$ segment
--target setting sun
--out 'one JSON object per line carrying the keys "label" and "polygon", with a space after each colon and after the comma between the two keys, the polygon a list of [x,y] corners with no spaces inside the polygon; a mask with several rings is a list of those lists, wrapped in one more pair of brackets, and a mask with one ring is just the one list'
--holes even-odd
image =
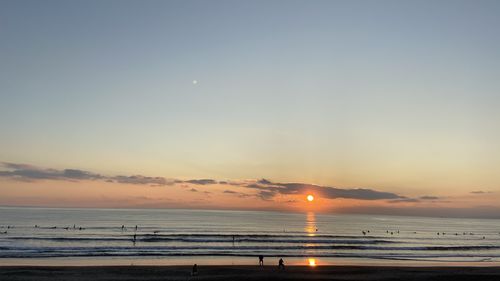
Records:
{"label": "setting sun", "polygon": [[308,195],[307,198],[308,201],[311,202],[314,200],[314,196],[312,195]]}
{"label": "setting sun", "polygon": [[313,258],[309,258],[308,261],[308,265],[312,267],[316,266],[316,260]]}

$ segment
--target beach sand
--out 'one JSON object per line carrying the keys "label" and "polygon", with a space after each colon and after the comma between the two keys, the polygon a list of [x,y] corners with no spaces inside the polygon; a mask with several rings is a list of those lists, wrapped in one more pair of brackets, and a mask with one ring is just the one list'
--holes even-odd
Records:
{"label": "beach sand", "polygon": [[64,280],[74,281],[81,280],[90,280],[94,281],[107,280],[235,280],[239,281],[250,280],[476,280],[500,280],[500,267],[400,267],[378,266],[318,266],[314,267],[304,266],[288,266],[285,271],[279,271],[275,266],[268,266],[261,268],[257,266],[199,266],[199,276],[190,277],[191,266],[78,266],[50,267],[2,266],[0,270],[0,281],[20,280],[55,281]]}

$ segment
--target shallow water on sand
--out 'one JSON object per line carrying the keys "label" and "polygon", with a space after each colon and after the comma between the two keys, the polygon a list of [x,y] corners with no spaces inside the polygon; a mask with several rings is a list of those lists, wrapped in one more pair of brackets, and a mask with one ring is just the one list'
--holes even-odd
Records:
{"label": "shallow water on sand", "polygon": [[0,264],[17,264],[50,263],[58,260],[62,263],[72,261],[91,264],[96,261],[100,264],[188,264],[195,260],[202,260],[210,264],[253,264],[256,255],[264,255],[267,261],[273,262],[283,256],[290,264],[373,263],[453,263],[496,264],[500,262],[500,220],[460,219],[362,215],[330,215],[310,213],[293,213],[241,211],[168,210],[9,208],[0,208]]}

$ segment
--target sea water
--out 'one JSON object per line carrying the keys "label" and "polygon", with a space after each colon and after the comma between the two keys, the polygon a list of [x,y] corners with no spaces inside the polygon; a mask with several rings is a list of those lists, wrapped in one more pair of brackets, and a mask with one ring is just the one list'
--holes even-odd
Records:
{"label": "sea water", "polygon": [[429,263],[462,263],[498,264],[500,260],[500,220],[414,217],[369,215],[346,215],[307,213],[162,209],[78,209],[20,208],[2,207],[0,211],[0,265],[15,264],[63,264],[71,261],[77,264],[142,264],[188,264],[194,262],[216,264],[254,264],[258,255],[263,255],[266,262],[281,258],[294,263],[327,264],[348,261],[353,264],[371,262],[390,264],[403,261],[410,264]]}

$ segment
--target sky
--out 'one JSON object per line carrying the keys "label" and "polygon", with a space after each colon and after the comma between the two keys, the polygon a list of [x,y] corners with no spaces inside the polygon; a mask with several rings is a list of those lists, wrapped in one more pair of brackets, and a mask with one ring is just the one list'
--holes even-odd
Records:
{"label": "sky", "polygon": [[[140,1],[21,1],[0,0],[0,206],[250,209],[424,215],[500,217],[500,43],[500,3],[496,1]],[[317,197],[313,204],[304,199],[309,192]]]}

